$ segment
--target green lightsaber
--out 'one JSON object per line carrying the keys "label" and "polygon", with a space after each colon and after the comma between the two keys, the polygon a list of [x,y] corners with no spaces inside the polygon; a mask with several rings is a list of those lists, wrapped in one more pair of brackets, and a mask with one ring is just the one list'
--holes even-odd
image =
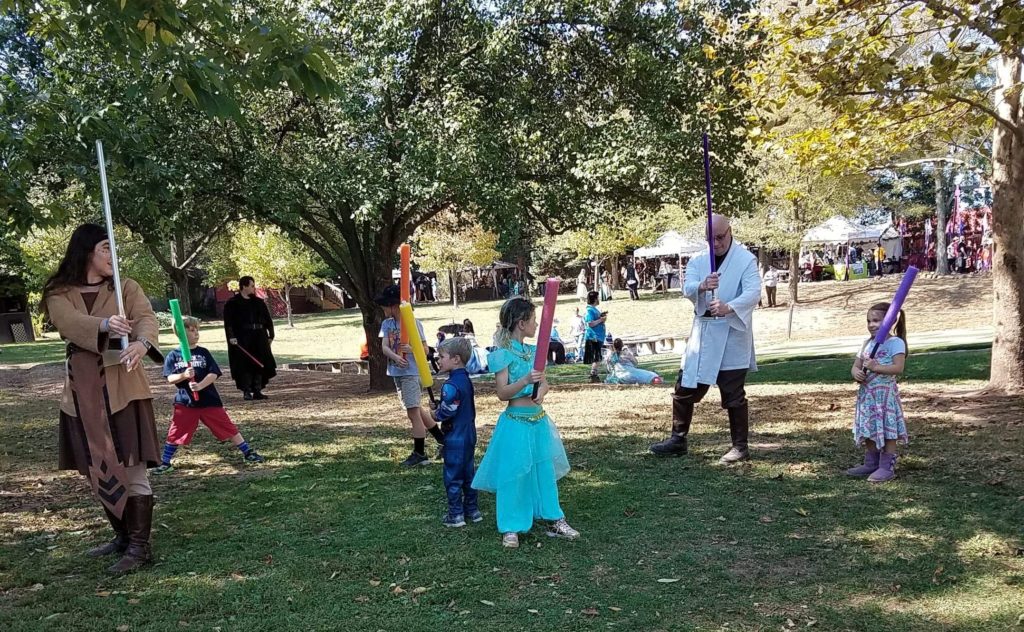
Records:
{"label": "green lightsaber", "polygon": [[[182,358],[190,367],[192,360],[190,346],[187,337],[178,299],[170,299],[169,306],[174,322],[174,330],[180,345]],[[199,395],[198,391],[191,391],[195,401],[199,401]],[[195,380],[190,380],[189,383],[193,384]]]}

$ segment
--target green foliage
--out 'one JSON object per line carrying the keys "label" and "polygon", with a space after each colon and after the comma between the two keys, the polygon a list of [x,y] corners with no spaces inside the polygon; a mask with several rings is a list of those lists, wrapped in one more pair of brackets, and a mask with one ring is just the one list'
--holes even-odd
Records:
{"label": "green foliage", "polygon": [[301,287],[313,284],[322,280],[317,274],[323,266],[316,256],[300,244],[284,235],[276,227],[262,228],[248,222],[243,222],[233,230],[231,238],[231,258],[237,270],[246,275],[252,276],[260,287],[282,290],[292,287]]}
{"label": "green foliage", "polygon": [[418,229],[414,236],[412,249],[414,262],[422,271],[457,271],[472,267],[485,267],[495,262],[500,257],[496,247],[498,239],[494,233],[484,229],[479,223],[473,220],[461,219],[451,212],[440,215]]}

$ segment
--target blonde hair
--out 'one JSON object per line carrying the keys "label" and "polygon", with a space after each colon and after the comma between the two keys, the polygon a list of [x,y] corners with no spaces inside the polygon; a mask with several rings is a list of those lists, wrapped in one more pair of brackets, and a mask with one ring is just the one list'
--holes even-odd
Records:
{"label": "blonde hair", "polygon": [[472,347],[470,341],[464,337],[452,337],[441,342],[438,346],[438,353],[444,352],[451,357],[457,357],[462,360],[463,365],[467,365],[472,357]]}
{"label": "blonde hair", "polygon": [[495,344],[500,347],[509,347],[512,339],[512,333],[518,323],[529,319],[536,310],[536,306],[528,299],[521,296],[517,296],[506,301],[500,309],[499,320],[500,327],[495,335]]}

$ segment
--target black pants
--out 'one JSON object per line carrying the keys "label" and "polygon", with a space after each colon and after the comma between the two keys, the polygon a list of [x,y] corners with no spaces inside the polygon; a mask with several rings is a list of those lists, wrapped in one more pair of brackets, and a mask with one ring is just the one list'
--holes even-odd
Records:
{"label": "black pants", "polygon": [[[723,370],[718,373],[716,383],[720,390],[722,407],[728,411],[733,445],[746,448],[748,440],[748,405],[745,395],[745,380],[748,369],[737,369],[733,370]],[[711,386],[707,384],[699,384],[693,389],[681,385],[682,371],[679,371],[673,395],[673,435],[684,438],[688,435],[695,405],[701,401]]]}
{"label": "black pants", "polygon": [[634,280],[632,281],[627,281],[627,286],[632,300],[639,300],[638,287],[638,282]]}
{"label": "black pants", "polygon": [[566,360],[566,354],[564,345],[561,341],[551,340],[549,346],[548,356],[550,361],[557,365],[565,364]]}
{"label": "black pants", "polygon": [[777,287],[766,287],[767,299],[768,303],[768,307],[776,307],[776,301]]}

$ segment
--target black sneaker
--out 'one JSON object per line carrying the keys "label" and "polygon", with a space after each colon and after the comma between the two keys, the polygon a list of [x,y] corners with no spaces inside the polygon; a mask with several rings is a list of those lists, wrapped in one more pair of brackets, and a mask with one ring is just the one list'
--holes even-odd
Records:
{"label": "black sneaker", "polygon": [[262,463],[266,460],[254,450],[252,450],[244,456],[244,461],[248,463]]}
{"label": "black sneaker", "polygon": [[243,394],[243,400],[248,401],[252,401],[253,399],[253,395],[252,393],[248,391],[244,391]]}
{"label": "black sneaker", "polygon": [[267,396],[260,391],[254,391],[252,395],[252,399],[257,400],[264,400],[268,399],[268,396]]}
{"label": "black sneaker", "polygon": [[589,379],[590,383],[598,383],[601,381],[599,376],[595,373],[591,373]]}
{"label": "black sneaker", "polygon": [[412,452],[406,460],[401,463],[401,467],[410,468],[422,465],[427,465],[431,463],[431,460],[423,454]]}
{"label": "black sneaker", "polygon": [[483,514],[479,509],[474,509],[466,513],[466,518],[470,521],[474,523],[478,523],[484,520]]}

